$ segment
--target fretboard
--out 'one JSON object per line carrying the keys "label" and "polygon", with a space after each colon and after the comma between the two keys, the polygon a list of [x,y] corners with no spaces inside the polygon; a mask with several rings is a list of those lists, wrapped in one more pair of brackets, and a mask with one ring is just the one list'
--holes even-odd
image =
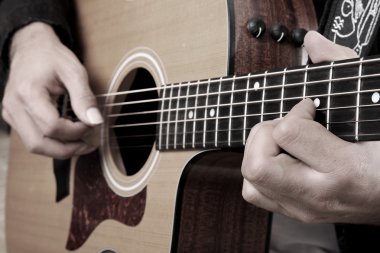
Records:
{"label": "fretboard", "polygon": [[324,64],[310,65],[238,76],[232,76],[187,82],[170,84],[162,87],[161,96],[157,145],[160,150],[239,147],[244,146],[249,133],[253,126],[264,121],[284,117],[296,103],[305,98],[309,98],[313,100],[317,110],[316,120],[337,136],[349,141],[380,140],[380,58],[374,57],[355,59]]}

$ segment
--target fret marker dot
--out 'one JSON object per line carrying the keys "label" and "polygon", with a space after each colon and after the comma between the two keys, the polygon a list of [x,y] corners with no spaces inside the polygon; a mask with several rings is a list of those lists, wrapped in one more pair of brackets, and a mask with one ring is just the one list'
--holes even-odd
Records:
{"label": "fret marker dot", "polygon": [[260,85],[260,84],[257,80],[254,84],[254,90],[257,91],[259,89]]}
{"label": "fret marker dot", "polygon": [[320,105],[320,100],[321,99],[317,98],[314,100],[314,104],[317,109]]}
{"label": "fret marker dot", "polygon": [[210,115],[210,117],[214,117],[215,115],[215,109],[211,109],[209,113]]}
{"label": "fret marker dot", "polygon": [[191,119],[193,118],[194,114],[194,112],[193,111],[189,111],[188,114],[188,118]]}
{"label": "fret marker dot", "polygon": [[379,92],[376,92],[372,94],[372,98],[371,98],[373,103],[378,103],[380,100],[380,96]]}

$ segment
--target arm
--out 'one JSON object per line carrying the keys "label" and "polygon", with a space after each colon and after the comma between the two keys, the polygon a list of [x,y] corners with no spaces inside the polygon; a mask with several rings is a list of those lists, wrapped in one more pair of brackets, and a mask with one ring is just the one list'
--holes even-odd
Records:
{"label": "arm", "polygon": [[[246,146],[242,170],[244,176],[243,195],[246,200],[258,206],[274,212],[278,212],[305,222],[322,222],[372,224],[380,224],[380,172],[379,168],[380,160],[378,153],[380,149],[380,142],[371,142],[349,143],[338,138],[329,132],[321,125],[314,121],[315,107],[311,100],[307,99],[297,104],[286,117],[280,120],[269,121],[255,126],[251,132]],[[330,61],[356,57],[352,50],[336,45],[313,32],[307,35],[305,39],[305,47],[313,62]]]}

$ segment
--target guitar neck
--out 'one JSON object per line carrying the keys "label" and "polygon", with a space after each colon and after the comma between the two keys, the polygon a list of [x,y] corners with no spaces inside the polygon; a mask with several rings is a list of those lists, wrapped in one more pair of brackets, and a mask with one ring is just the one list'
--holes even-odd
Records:
{"label": "guitar neck", "polygon": [[316,120],[322,124],[330,131],[343,139],[351,141],[376,140],[380,139],[380,112],[378,107],[380,99],[380,58],[373,57],[312,65],[238,76],[232,76],[165,85],[161,91],[161,96],[157,145],[160,150],[203,148],[216,148],[239,147],[244,146],[251,128],[258,123],[268,120],[284,117],[294,105],[304,98],[309,98],[313,100],[317,110]]}

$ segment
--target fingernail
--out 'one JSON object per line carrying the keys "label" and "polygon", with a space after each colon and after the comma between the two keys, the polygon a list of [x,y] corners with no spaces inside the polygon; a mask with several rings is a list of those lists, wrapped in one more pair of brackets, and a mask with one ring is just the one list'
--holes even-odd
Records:
{"label": "fingernail", "polygon": [[103,118],[99,110],[95,107],[92,107],[87,110],[86,115],[88,119],[91,124],[96,125],[103,123]]}

